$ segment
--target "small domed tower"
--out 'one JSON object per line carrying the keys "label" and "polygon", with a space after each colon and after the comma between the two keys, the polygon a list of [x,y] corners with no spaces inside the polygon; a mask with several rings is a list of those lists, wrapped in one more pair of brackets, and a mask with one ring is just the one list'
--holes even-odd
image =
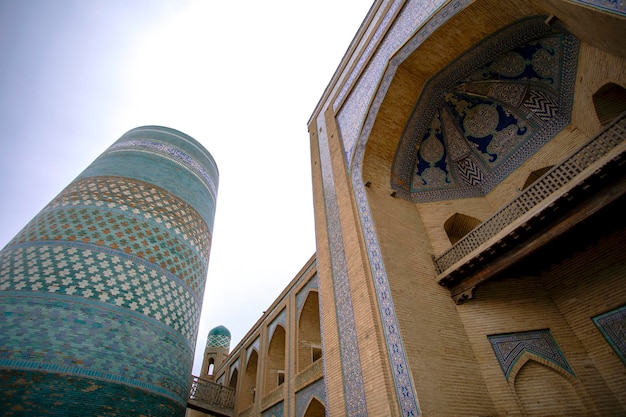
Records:
{"label": "small domed tower", "polygon": [[215,377],[214,370],[221,365],[228,355],[230,346],[231,334],[229,330],[221,325],[212,329],[208,334],[206,348],[205,346],[204,358],[200,377],[206,379],[214,379]]}

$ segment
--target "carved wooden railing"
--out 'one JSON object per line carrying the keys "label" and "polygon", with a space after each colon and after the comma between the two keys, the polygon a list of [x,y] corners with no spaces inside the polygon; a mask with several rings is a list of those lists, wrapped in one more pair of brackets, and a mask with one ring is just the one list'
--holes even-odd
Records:
{"label": "carved wooden railing", "polygon": [[482,245],[514,221],[519,218],[548,197],[571,181],[578,175],[595,162],[600,160],[618,145],[626,140],[626,113],[624,113],[598,135],[590,140],[572,155],[560,164],[555,166],[538,179],[518,196],[488,219],[471,231],[435,260],[437,271],[441,274]]}
{"label": "carved wooden railing", "polygon": [[230,387],[221,385],[211,381],[204,380],[195,376],[194,375],[189,397],[189,403],[202,407],[207,410],[212,410],[231,411],[230,413],[224,413],[232,415],[232,410],[234,408],[235,394],[235,390]]}

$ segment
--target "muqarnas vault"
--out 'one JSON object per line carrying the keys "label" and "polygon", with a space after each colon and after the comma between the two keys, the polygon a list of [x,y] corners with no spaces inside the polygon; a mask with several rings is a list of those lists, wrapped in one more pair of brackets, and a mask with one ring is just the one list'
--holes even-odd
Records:
{"label": "muqarnas vault", "polygon": [[164,127],[146,126],[129,131],[113,144],[34,218],[0,253],[0,375],[1,407],[5,415],[136,415],[171,416],[184,415],[208,264],[219,176],[214,159],[196,140],[178,131]]}

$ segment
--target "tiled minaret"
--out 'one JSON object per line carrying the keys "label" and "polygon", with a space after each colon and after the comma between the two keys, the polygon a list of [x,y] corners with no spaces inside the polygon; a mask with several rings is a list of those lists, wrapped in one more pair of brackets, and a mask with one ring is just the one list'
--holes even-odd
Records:
{"label": "tiled minaret", "polygon": [[231,332],[225,327],[221,325],[210,330],[208,334],[200,377],[206,379],[214,380],[215,376],[213,370],[218,368],[228,356],[231,339]]}
{"label": "tiled minaret", "polygon": [[8,416],[35,415],[78,416],[184,416],[209,256],[218,183],[218,171],[212,156],[194,139],[173,129],[148,126],[129,131],[110,147],[35,217],[0,253],[0,410]]}

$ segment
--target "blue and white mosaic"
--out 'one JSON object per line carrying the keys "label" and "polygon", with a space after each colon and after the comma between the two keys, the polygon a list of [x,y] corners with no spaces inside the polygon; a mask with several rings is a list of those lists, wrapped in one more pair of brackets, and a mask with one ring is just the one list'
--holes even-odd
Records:
{"label": "blue and white mosaic", "polygon": [[597,316],[593,317],[593,321],[621,360],[626,364],[626,305]]}
{"label": "blue and white mosaic", "polygon": [[296,417],[302,417],[307,410],[307,408],[313,398],[317,399],[320,403],[326,407],[326,399],[325,384],[324,379],[320,379],[315,382],[307,386],[296,393]]}
{"label": "blue and white mosaic", "polygon": [[526,352],[534,354],[549,361],[574,376],[574,374],[565,357],[552,336],[549,330],[539,330],[533,331],[487,336],[505,376],[508,380],[512,369],[515,364]]}
{"label": "blue and white mosaic", "polygon": [[569,123],[573,98],[578,48],[578,41],[572,35],[558,30],[559,25],[547,26],[541,16],[520,21],[500,31],[466,53],[442,70],[427,83],[414,109],[397,149],[392,170],[392,186],[400,196],[414,202],[461,198],[483,195],[495,186]]}
{"label": "blue and white mosaic", "polygon": [[[347,265],[339,216],[339,210],[335,188],[332,164],[327,134],[322,130],[319,134],[319,148],[321,164],[324,197],[331,263],[331,270],[338,327],[340,356],[342,361],[342,375],[343,375],[346,412],[348,416],[367,416],[367,408],[356,328],[348,275]],[[322,115],[318,121],[318,126],[325,126]]]}

